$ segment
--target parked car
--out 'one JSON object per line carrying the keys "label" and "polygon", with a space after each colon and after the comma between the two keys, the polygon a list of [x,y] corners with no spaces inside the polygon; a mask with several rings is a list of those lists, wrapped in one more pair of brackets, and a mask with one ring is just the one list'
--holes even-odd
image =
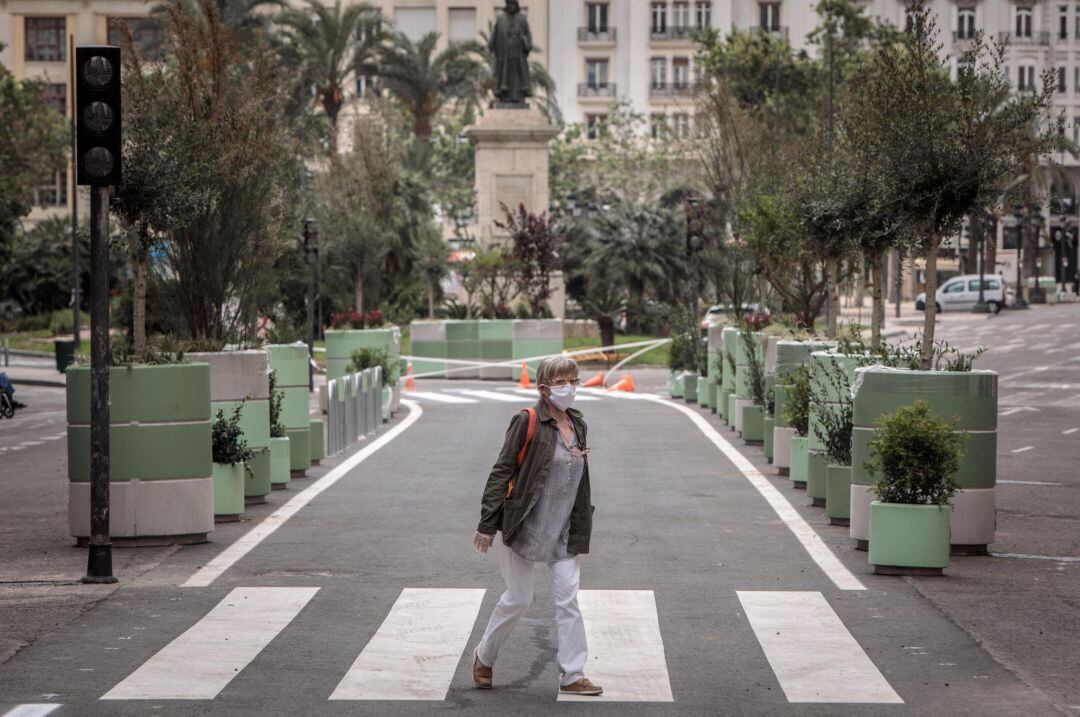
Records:
{"label": "parked car", "polygon": [[[979,294],[979,274],[955,276],[943,282],[936,292],[936,311],[964,311],[971,310],[977,302]],[[996,313],[1006,306],[1007,296],[1006,283],[1002,275],[983,275],[983,295],[992,312]],[[925,307],[926,296],[924,291],[915,298],[915,309],[922,311]]]}
{"label": "parked car", "polygon": [[[707,311],[700,324],[702,331],[707,331],[710,326],[724,319],[724,317],[732,314],[734,307],[730,304],[712,305]],[[742,303],[742,315],[770,315],[770,311],[767,307],[763,307],[757,303]]]}

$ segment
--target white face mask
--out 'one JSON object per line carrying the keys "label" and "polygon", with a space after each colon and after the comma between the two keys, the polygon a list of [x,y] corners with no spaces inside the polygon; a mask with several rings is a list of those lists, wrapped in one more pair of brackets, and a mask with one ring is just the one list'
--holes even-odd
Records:
{"label": "white face mask", "polygon": [[576,386],[569,385],[563,386],[549,387],[550,394],[548,397],[549,401],[559,410],[564,411],[571,407],[574,402],[576,391]]}

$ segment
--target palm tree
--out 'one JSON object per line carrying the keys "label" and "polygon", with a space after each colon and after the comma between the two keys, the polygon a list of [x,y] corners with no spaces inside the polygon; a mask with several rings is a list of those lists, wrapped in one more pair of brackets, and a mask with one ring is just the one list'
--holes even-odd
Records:
{"label": "palm tree", "polygon": [[412,131],[423,147],[425,160],[428,156],[430,140],[436,116],[451,100],[473,105],[477,102],[486,74],[485,65],[479,60],[480,46],[474,42],[452,44],[436,55],[435,50],[438,40],[438,33],[429,33],[414,44],[405,34],[397,33],[390,45],[384,47],[380,55],[379,75],[387,92],[400,103],[411,118]]}
{"label": "palm tree", "polygon": [[329,123],[329,145],[331,154],[336,154],[338,142],[338,116],[345,102],[345,93],[348,81],[356,72],[370,73],[375,50],[381,41],[382,29],[381,14],[377,9],[365,3],[342,7],[341,0],[335,0],[332,6],[320,0],[306,0],[306,8],[286,8],[276,18],[283,30],[283,43],[282,54],[285,61],[300,70],[299,87],[301,92],[312,91],[314,101],[322,106]]}

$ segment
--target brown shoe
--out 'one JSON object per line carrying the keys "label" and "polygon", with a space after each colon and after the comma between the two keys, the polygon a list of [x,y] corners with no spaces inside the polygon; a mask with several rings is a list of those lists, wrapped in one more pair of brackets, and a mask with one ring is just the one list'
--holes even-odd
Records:
{"label": "brown shoe", "polygon": [[493,672],[491,667],[485,666],[478,658],[478,647],[474,649],[474,662],[472,672],[474,683],[477,688],[484,689],[491,689]]}
{"label": "brown shoe", "polygon": [[588,696],[598,696],[603,694],[603,688],[590,682],[587,678],[582,678],[577,681],[568,685],[560,686],[561,693]]}

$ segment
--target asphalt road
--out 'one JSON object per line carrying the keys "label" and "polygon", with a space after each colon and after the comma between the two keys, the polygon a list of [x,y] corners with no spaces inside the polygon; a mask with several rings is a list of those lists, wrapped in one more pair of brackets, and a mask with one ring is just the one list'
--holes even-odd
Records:
{"label": "asphalt road", "polygon": [[[833,715],[1032,715],[1077,713],[1080,632],[1077,462],[1080,428],[1080,307],[1044,307],[995,317],[943,316],[939,334],[960,346],[991,345],[978,365],[1002,372],[998,480],[1000,514],[996,556],[954,559],[944,579],[904,579],[874,576],[861,553],[766,464],[758,449],[745,447],[721,423],[696,407],[653,398],[594,397],[579,404],[589,421],[595,522],[592,553],[583,560],[582,597],[592,650],[589,673],[609,694],[585,705],[557,702],[553,610],[544,567],[538,568],[536,599],[499,659],[493,692],[476,691],[470,681],[471,652],[502,589],[493,556],[479,557],[470,550],[480,491],[510,415],[528,402],[512,389],[488,383],[422,382],[419,394],[382,434],[394,436],[348,471],[336,468],[347,456],[324,464],[239,523],[220,527],[209,544],[176,550],[115,550],[120,585],[80,612],[56,612],[56,624],[0,666],[0,715],[19,705],[61,705],[27,714],[86,715],[420,715],[452,710],[478,714],[548,714],[563,710],[606,714]],[[11,447],[62,430],[62,391],[25,388],[38,428],[0,423],[0,489],[14,500],[0,504],[0,522],[21,525],[26,504],[54,505],[64,491],[62,442]],[[43,510],[37,529],[55,537],[55,563],[27,553],[42,540],[5,533],[4,579],[41,574],[62,582],[80,574],[86,554],[71,547],[53,508]],[[325,488],[285,521],[263,519],[314,484]],[[79,585],[41,585],[41,601],[57,590],[88,591]],[[253,527],[280,525],[257,543]],[[246,534],[251,548],[240,556],[236,541]]]}

